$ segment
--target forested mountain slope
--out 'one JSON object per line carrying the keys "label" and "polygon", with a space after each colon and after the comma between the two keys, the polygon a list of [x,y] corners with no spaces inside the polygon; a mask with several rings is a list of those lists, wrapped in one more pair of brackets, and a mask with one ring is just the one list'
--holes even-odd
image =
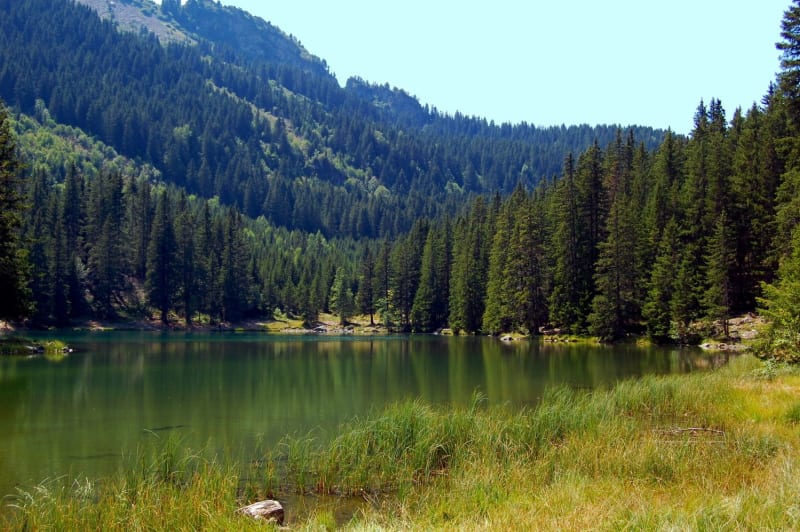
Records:
{"label": "forested mountain slope", "polygon": [[[510,192],[519,182],[529,187],[558,172],[566,152],[583,150],[595,140],[606,145],[613,137],[615,127],[578,126],[540,129],[525,125],[495,125],[464,116],[446,117],[421,106],[402,92],[353,80],[341,89],[322,63],[272,26],[241,11],[204,0],[192,0],[183,6],[167,1],[160,8],[145,0],[115,2],[116,8],[138,9],[183,35],[187,44],[164,44],[151,35],[118,31],[113,18],[101,19],[94,10],[67,0],[2,0],[0,8],[0,96],[10,105],[29,115],[41,99],[56,122],[81,128],[128,157],[149,163],[161,171],[164,181],[206,198],[217,196],[223,204],[236,206],[251,217],[263,215],[276,224],[333,236],[372,237],[395,235],[408,230],[417,216],[434,216],[455,211],[471,193]],[[646,128],[637,128],[637,136],[653,147],[662,135]]]}

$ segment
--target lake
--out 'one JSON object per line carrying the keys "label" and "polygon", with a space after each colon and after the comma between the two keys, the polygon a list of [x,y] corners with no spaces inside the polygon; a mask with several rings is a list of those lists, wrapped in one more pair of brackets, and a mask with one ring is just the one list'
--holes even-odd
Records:
{"label": "lake", "polygon": [[315,432],[323,439],[333,433],[340,424],[406,398],[420,398],[432,404],[468,404],[475,390],[483,392],[491,403],[523,407],[535,405],[548,386],[563,384],[582,389],[606,387],[617,381],[652,374],[683,373],[710,366],[714,361],[697,349],[549,344],[537,340],[506,343],[487,337],[406,336],[372,337],[280,336],[255,333],[82,332],[55,335],[75,348],[75,352],[62,359],[0,357],[0,495],[59,475],[112,475],[125,456],[173,434],[194,449],[204,446],[225,456],[253,452],[258,444],[273,445],[285,434]]}

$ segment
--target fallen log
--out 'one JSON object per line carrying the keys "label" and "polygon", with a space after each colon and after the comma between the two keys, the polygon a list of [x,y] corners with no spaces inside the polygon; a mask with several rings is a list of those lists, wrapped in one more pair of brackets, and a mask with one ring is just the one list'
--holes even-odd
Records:
{"label": "fallen log", "polygon": [[677,434],[689,432],[691,433],[702,432],[707,432],[724,435],[725,433],[724,431],[716,429],[700,427],[691,427],[685,428],[663,429],[658,431],[666,434]]}

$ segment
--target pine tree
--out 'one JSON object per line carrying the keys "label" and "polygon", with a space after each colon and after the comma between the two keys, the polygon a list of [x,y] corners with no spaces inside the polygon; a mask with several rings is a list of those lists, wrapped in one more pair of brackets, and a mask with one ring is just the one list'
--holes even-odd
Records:
{"label": "pine tree", "polygon": [[509,300],[513,327],[524,329],[530,334],[537,334],[540,326],[544,324],[547,316],[545,272],[544,234],[543,219],[536,214],[542,211],[541,205],[533,198],[529,198],[519,205],[510,237],[509,246],[510,252],[505,267],[504,275],[505,293]]}
{"label": "pine tree", "polygon": [[249,266],[249,249],[246,238],[241,214],[233,208],[228,208],[224,228],[224,245],[221,260],[221,268],[220,275],[222,302],[222,319],[226,321],[234,321],[240,319],[248,308],[252,286]]}
{"label": "pine tree", "polygon": [[630,199],[630,194],[632,159],[632,142],[623,143],[618,133],[617,141],[611,148],[608,156],[609,168],[606,174],[606,189],[610,208],[607,217],[605,231],[607,236],[600,246],[600,254],[596,265],[595,282],[597,293],[592,303],[592,312],[590,316],[590,332],[604,340],[613,340],[622,337],[627,325],[635,314],[636,280],[634,246],[636,239]]}
{"label": "pine tree", "polygon": [[[647,194],[643,202],[642,223],[641,230],[645,248],[639,251],[640,265],[647,265],[654,264],[662,243],[665,229],[671,220],[674,224],[677,213],[676,197],[680,188],[684,164],[683,143],[681,139],[668,130],[665,135],[664,139],[653,157],[652,167],[647,177],[649,185]],[[649,283],[649,273],[647,268],[642,268]]]}
{"label": "pine tree", "polygon": [[675,284],[671,306],[679,337],[684,341],[688,341],[689,327],[691,322],[702,316],[702,301],[706,287],[706,262],[704,254],[712,228],[706,226],[710,219],[707,213],[709,206],[709,176],[713,173],[709,155],[712,145],[712,137],[717,134],[713,132],[708,110],[702,100],[695,114],[692,139],[686,148],[685,177],[678,193],[678,200],[680,255],[676,270]]}
{"label": "pine tree", "polygon": [[4,105],[0,101],[0,295],[0,319],[16,320],[27,316],[31,310],[30,302],[31,294],[28,286],[30,271],[26,250],[22,246],[19,232],[22,225],[22,215],[25,208],[25,200],[22,189],[23,185],[23,169],[17,157],[15,142],[12,135],[8,114]]}
{"label": "pine tree", "polygon": [[330,307],[331,311],[339,315],[340,324],[343,326],[347,324],[347,319],[352,313],[355,307],[354,297],[350,286],[349,277],[343,267],[338,267],[331,289],[330,296]]}
{"label": "pine tree", "polygon": [[[553,287],[550,296],[551,319],[556,325],[574,332],[585,332],[595,292],[593,274],[598,258],[608,209],[608,201],[603,185],[605,173],[604,155],[596,142],[579,157],[577,167],[574,172],[574,187],[569,181],[557,188],[560,198],[555,200],[555,212],[553,216],[555,233],[551,246],[554,259]],[[565,175],[569,179],[572,166],[566,166]]]}
{"label": "pine tree", "polygon": [[28,193],[30,200],[31,208],[27,217],[23,232],[23,238],[28,244],[28,255],[31,267],[29,288],[32,294],[33,312],[32,316],[35,322],[47,323],[51,317],[54,297],[53,274],[52,270],[54,261],[54,233],[57,229],[57,222],[56,218],[58,197],[52,190],[43,171],[36,171],[32,176]]}
{"label": "pine tree", "polygon": [[359,277],[359,285],[356,301],[356,306],[361,313],[370,315],[370,326],[375,326],[374,317],[376,309],[376,263],[369,246],[366,246],[361,261],[361,273]]}
{"label": "pine tree", "polygon": [[[732,196],[729,220],[735,231],[735,240],[737,244],[736,263],[733,273],[734,310],[754,309],[761,283],[770,281],[776,267],[771,254],[776,236],[775,210],[778,182],[783,169],[776,152],[776,142],[769,127],[771,119],[754,104],[743,122],[733,157]],[[791,242],[790,233],[785,238],[786,243]]]}
{"label": "pine tree", "polygon": [[176,257],[177,295],[181,302],[187,326],[191,326],[193,316],[199,305],[200,289],[200,279],[198,266],[199,262],[197,254],[195,230],[196,224],[195,218],[189,207],[186,195],[182,192],[178,204],[178,213],[174,223],[177,249]]}
{"label": "pine tree", "polygon": [[397,313],[403,330],[411,330],[411,311],[419,283],[422,255],[429,228],[428,222],[423,220],[415,224],[410,233],[400,240],[398,244],[393,248],[391,258],[391,268],[392,272],[390,304]]}
{"label": "pine tree", "polygon": [[144,279],[146,274],[147,250],[150,236],[153,213],[150,184],[143,180],[131,179],[126,195],[128,210],[127,218],[128,222],[128,239],[131,244],[130,251],[131,256],[130,260],[134,275],[139,279]]}
{"label": "pine tree", "polygon": [[176,241],[171,213],[171,206],[166,191],[162,191],[158,199],[148,247],[146,289],[150,303],[158,309],[162,323],[168,324],[168,314],[175,300],[177,291],[176,274],[177,264]]}
{"label": "pine tree", "polygon": [[488,256],[487,249],[494,233],[495,206],[487,206],[483,197],[478,197],[472,204],[469,215],[459,220],[454,231],[453,259],[450,280],[449,325],[457,333],[461,331],[473,333],[480,330],[485,307],[485,298],[488,269]]}
{"label": "pine tree", "polygon": [[729,337],[728,321],[733,301],[732,273],[735,266],[735,245],[732,228],[724,210],[716,225],[714,233],[709,242],[709,248],[707,256],[707,287],[703,301],[707,316],[713,321],[719,320],[722,324],[724,338]]}
{"label": "pine tree", "polygon": [[794,232],[791,243],[791,252],[782,258],[779,268],[777,281],[773,284],[767,284],[763,285],[764,297],[759,299],[759,311],[768,321],[769,325],[765,334],[759,341],[756,347],[756,353],[761,357],[796,363],[800,362],[800,225]]}
{"label": "pine tree", "polygon": [[376,260],[376,309],[380,314],[383,325],[390,329],[394,324],[394,317],[389,304],[391,296],[391,280],[392,276],[391,255],[391,246],[388,239],[382,242]]}
{"label": "pine tree", "polygon": [[549,295],[550,317],[552,321],[568,330],[580,330],[582,321],[586,313],[583,307],[585,302],[585,292],[582,288],[582,284],[586,280],[581,278],[580,265],[581,242],[583,230],[583,218],[579,209],[579,199],[576,183],[574,156],[570,153],[565,160],[562,178],[558,182],[553,193],[553,199],[549,215],[555,228],[550,245],[551,260],[553,264],[553,285]]}
{"label": "pine tree", "polygon": [[197,215],[197,227],[195,232],[196,240],[196,249],[197,255],[195,263],[197,279],[197,287],[199,294],[197,302],[198,306],[198,311],[210,314],[211,301],[211,297],[210,293],[213,285],[213,277],[211,273],[212,255],[212,242],[213,226],[210,209],[208,202],[204,200]]}
{"label": "pine tree", "polygon": [[87,307],[85,299],[85,280],[83,274],[86,265],[84,238],[86,211],[84,203],[84,182],[74,165],[70,165],[65,176],[63,198],[61,202],[59,215],[63,225],[65,251],[66,255],[66,275],[70,317],[76,317],[84,313]]}
{"label": "pine tree", "polygon": [[506,201],[497,219],[494,236],[491,242],[491,250],[489,254],[485,308],[482,320],[481,330],[487,333],[495,335],[505,331],[510,331],[512,327],[512,304],[506,289],[507,287],[506,278],[507,270],[506,265],[509,260],[511,232],[514,224],[514,207],[511,201]]}
{"label": "pine tree", "polygon": [[449,287],[449,272],[450,266],[449,249],[449,223],[444,226],[430,229],[424,247],[421,261],[419,286],[416,292],[411,312],[412,327],[415,332],[430,332],[445,325],[447,318],[447,310]]}
{"label": "pine tree", "polygon": [[781,41],[776,44],[777,49],[782,52],[781,65],[781,71],[778,76],[779,86],[788,103],[789,115],[795,128],[800,128],[800,0],[793,0],[791,5],[784,13],[781,25]]}
{"label": "pine tree", "polygon": [[122,222],[124,218],[122,201],[123,185],[121,174],[114,172],[100,178],[95,184],[92,201],[94,219],[88,262],[93,295],[95,299],[95,310],[103,317],[109,317],[115,314],[113,303],[116,295],[124,284],[124,275],[126,271],[125,256],[123,251]]}
{"label": "pine tree", "polygon": [[54,228],[53,243],[53,259],[51,263],[52,303],[51,311],[56,324],[60,326],[66,325],[68,321],[72,304],[70,296],[70,284],[71,264],[74,260],[72,255],[66,247],[66,236],[63,221],[63,211],[59,210]]}
{"label": "pine tree", "polygon": [[690,324],[701,316],[700,299],[703,293],[698,293],[698,287],[702,287],[702,281],[699,277],[696,265],[696,257],[699,252],[696,244],[687,244],[680,243],[676,261],[673,267],[675,269],[672,296],[670,303],[672,318],[678,340],[683,343],[690,343],[694,340]]}
{"label": "pine tree", "polygon": [[669,341],[672,334],[672,310],[671,305],[675,274],[674,270],[678,257],[678,241],[677,237],[678,225],[674,217],[666,224],[650,274],[650,281],[642,312],[649,337],[657,342],[662,343]]}

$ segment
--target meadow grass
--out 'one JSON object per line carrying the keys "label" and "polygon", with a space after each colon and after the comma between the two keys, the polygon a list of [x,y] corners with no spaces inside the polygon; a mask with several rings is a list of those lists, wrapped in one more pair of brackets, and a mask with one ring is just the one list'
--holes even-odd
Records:
{"label": "meadow grass", "polygon": [[582,393],[562,386],[550,389],[537,407],[523,410],[489,405],[479,393],[466,407],[433,407],[420,401],[406,401],[341,427],[334,439],[322,445],[313,435],[289,437],[247,467],[242,481],[242,465],[221,463],[200,453],[193,454],[174,443],[132,460],[118,477],[98,482],[46,483],[17,495],[9,526],[22,529],[245,529],[256,525],[233,513],[236,508],[261,497],[301,494],[335,500],[356,497],[362,502],[350,519],[336,519],[333,507],[321,505],[289,523],[296,529],[469,529],[548,530],[799,529],[800,520],[800,369],[783,367],[764,372],[764,363],[748,355],[712,372],[624,381],[609,390]]}

